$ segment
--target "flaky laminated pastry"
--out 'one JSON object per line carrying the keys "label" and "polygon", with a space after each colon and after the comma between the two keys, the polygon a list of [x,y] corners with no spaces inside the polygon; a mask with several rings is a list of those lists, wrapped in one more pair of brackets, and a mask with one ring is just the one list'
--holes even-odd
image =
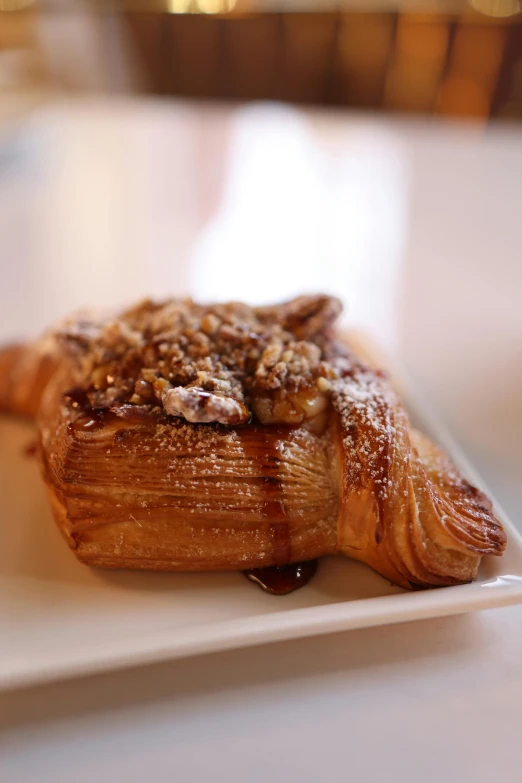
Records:
{"label": "flaky laminated pastry", "polygon": [[182,571],[253,569],[311,560],[327,554],[341,554],[362,561],[401,587],[450,585],[474,580],[482,555],[501,555],[506,537],[486,497],[462,477],[449,460],[431,441],[411,427],[404,409],[383,373],[369,368],[353,355],[333,327],[341,306],[335,298],[310,295],[273,307],[254,308],[238,303],[203,305],[188,300],[146,301],[114,317],[81,316],[67,321],[37,344],[0,351],[0,410],[35,416],[39,435],[39,457],[54,516],[70,548],[83,563],[100,567]]}

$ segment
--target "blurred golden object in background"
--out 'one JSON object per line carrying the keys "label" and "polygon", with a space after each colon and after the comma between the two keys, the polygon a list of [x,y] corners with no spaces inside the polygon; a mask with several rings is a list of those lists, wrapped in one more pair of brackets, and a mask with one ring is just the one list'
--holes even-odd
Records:
{"label": "blurred golden object in background", "polygon": [[26,0],[0,0],[0,31],[0,91],[32,87],[43,82],[43,65],[37,32],[35,28],[35,15],[26,10],[32,4]]}
{"label": "blurred golden object in background", "polygon": [[0,11],[10,12],[17,11],[25,9],[31,5],[35,0],[0,0]]}
{"label": "blurred golden object in background", "polygon": [[168,0],[167,7],[167,11],[174,14],[187,13],[195,13],[212,14],[227,13],[233,10],[236,5],[236,0]]}
{"label": "blurred golden object in background", "polygon": [[442,84],[439,103],[439,109],[442,114],[452,115],[456,114],[472,117],[489,117],[491,102],[498,77],[506,40],[506,29],[499,26],[469,26],[457,28],[446,79]]}
{"label": "blurred golden object in background", "polygon": [[396,31],[393,59],[386,80],[385,106],[392,108],[412,111],[431,112],[434,108],[446,60],[449,38],[449,24],[446,22],[423,18],[404,16],[399,18]]}
{"label": "blurred golden object in background", "polygon": [[394,35],[394,19],[388,14],[355,14],[341,17],[338,27],[337,45],[338,49],[338,62],[335,77],[337,84],[337,96],[340,102],[353,103],[360,106],[373,106],[381,100],[384,85],[383,78],[392,50]]}

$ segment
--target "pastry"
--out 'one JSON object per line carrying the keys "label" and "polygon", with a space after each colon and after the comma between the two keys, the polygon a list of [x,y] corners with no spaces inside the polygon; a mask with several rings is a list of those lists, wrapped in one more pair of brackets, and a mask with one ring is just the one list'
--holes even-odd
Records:
{"label": "pastry", "polygon": [[0,409],[36,416],[39,439],[39,457],[55,520],[79,560],[91,566],[160,570],[238,570],[280,567],[338,553],[360,560],[403,588],[449,585],[474,580],[482,555],[502,555],[507,540],[486,496],[466,481],[441,451],[413,427],[384,374],[367,366],[351,352],[334,328],[341,303],[328,296],[306,296],[272,307],[253,308],[237,303],[201,305],[188,300],[146,301],[115,316],[72,318],[35,345],[0,352]]}

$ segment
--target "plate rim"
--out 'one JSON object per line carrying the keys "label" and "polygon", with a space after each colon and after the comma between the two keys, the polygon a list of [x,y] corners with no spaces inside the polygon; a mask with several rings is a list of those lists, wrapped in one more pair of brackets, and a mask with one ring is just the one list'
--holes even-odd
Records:
{"label": "plate rim", "polygon": [[[122,669],[255,646],[315,636],[443,617],[522,603],[522,577],[507,575],[499,579],[500,583],[475,583],[451,586],[437,590],[401,594],[401,609],[386,611],[386,604],[397,601],[397,595],[358,599],[320,606],[300,608],[186,628],[183,632],[184,640],[173,639],[176,630],[144,637],[136,637],[130,650],[128,637],[116,642],[112,641],[110,650],[99,645],[97,650],[85,648],[68,661],[46,659],[40,666],[33,663],[7,666],[0,664],[0,691],[4,691]],[[362,603],[365,611],[357,610]],[[461,591],[457,601],[456,591]]]}

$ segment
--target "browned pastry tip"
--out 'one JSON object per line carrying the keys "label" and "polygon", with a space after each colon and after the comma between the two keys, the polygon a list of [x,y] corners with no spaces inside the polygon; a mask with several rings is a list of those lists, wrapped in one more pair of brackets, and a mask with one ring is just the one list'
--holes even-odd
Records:
{"label": "browned pastry tip", "polygon": [[316,294],[318,295],[304,295],[280,304],[264,307],[258,307],[255,311],[260,318],[277,323],[293,334],[300,340],[312,340],[326,336],[331,336],[331,329],[342,310],[342,305],[339,299],[326,295]]}
{"label": "browned pastry tip", "polygon": [[56,367],[55,359],[41,343],[33,345],[13,345],[0,348],[0,413],[9,413],[31,418],[35,417],[38,411],[42,394]]}

